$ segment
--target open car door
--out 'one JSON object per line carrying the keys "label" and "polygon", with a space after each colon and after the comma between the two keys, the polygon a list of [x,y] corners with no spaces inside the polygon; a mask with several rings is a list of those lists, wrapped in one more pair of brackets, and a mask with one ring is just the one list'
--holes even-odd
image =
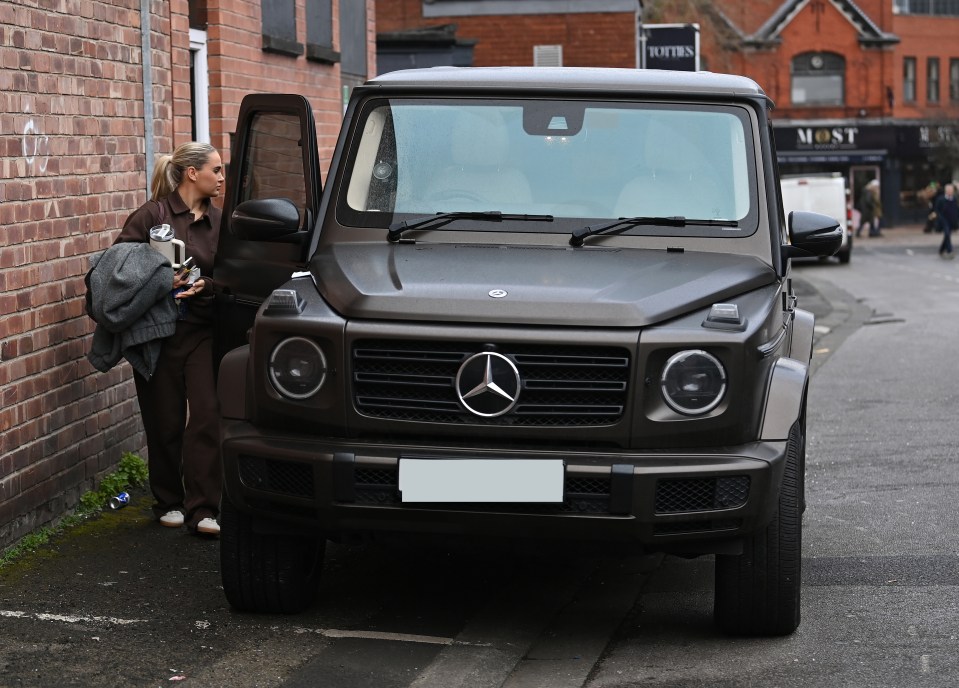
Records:
{"label": "open car door", "polygon": [[224,354],[247,343],[247,336],[259,307],[272,291],[290,279],[292,273],[306,266],[320,203],[321,187],[316,131],[312,109],[307,99],[299,95],[255,94],[243,98],[232,146],[218,247],[214,269],[216,318],[214,352],[216,370]]}

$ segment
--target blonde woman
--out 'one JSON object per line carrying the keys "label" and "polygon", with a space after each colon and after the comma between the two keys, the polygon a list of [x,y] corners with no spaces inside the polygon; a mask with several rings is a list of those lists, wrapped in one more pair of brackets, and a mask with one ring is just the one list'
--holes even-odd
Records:
{"label": "blonde woman", "polygon": [[216,537],[219,533],[218,516],[221,491],[221,467],[219,453],[219,416],[212,365],[212,274],[222,212],[210,200],[220,195],[224,177],[220,155],[210,144],[190,142],[158,160],[151,184],[151,199],[129,216],[116,242],[149,242],[149,230],[156,225],[169,224],[176,238],[184,242],[187,257],[192,257],[202,276],[191,284],[171,267],[171,287],[176,293],[181,314],[174,335],[164,340],[154,375],[148,379],[134,371],[136,390],[147,440],[150,485],[155,499],[153,510],[161,525],[178,528],[184,525],[194,534]]}

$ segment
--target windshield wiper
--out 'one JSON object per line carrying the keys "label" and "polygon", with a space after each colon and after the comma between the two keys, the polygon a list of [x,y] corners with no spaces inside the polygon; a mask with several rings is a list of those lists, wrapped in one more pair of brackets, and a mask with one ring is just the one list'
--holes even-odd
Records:
{"label": "windshield wiper", "polygon": [[582,227],[574,230],[569,241],[570,245],[576,247],[582,246],[586,237],[597,234],[610,233],[616,231],[624,231],[636,226],[646,224],[650,225],[683,227],[690,225],[730,227],[739,227],[738,221],[732,220],[687,219],[683,216],[670,216],[654,217],[638,216],[636,217],[620,218],[610,222]]}
{"label": "windshield wiper", "polygon": [[454,212],[445,212],[411,221],[403,221],[391,224],[387,236],[388,242],[397,242],[402,234],[407,230],[424,229],[436,229],[444,226],[456,220],[467,219],[492,222],[511,221],[553,221],[553,215],[517,214],[502,213],[499,211],[458,211]]}

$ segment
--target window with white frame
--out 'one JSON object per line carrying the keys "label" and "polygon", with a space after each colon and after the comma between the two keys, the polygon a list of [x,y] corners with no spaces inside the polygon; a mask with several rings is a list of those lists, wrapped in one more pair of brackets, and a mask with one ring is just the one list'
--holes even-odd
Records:
{"label": "window with white frame", "polygon": [[940,60],[936,57],[927,58],[927,86],[926,90],[927,102],[932,104],[939,103],[940,99]]}
{"label": "window with white frame", "polygon": [[210,143],[209,92],[209,82],[207,56],[207,35],[206,31],[191,28],[189,32],[190,42],[190,70],[191,90],[192,140],[206,143]]}
{"label": "window with white frame", "polygon": [[903,101],[912,103],[916,101],[916,57],[903,57]]}

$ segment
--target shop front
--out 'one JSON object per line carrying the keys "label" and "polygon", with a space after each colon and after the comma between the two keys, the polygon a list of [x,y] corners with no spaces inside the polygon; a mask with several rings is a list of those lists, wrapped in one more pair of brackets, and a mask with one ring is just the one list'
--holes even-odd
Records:
{"label": "shop front", "polygon": [[851,191],[853,207],[858,207],[865,185],[875,178],[880,183],[884,226],[923,223],[928,212],[928,203],[923,193],[931,182],[942,182],[951,178],[953,171],[943,154],[952,134],[951,127],[926,124],[904,124],[870,125],[850,123],[778,126],[774,130],[781,174],[842,173]]}

